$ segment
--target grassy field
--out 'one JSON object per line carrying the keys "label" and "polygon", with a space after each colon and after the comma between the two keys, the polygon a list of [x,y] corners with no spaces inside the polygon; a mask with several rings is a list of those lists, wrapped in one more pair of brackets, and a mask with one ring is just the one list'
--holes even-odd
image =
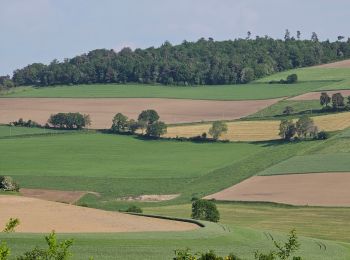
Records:
{"label": "grassy field", "polygon": [[[172,259],[175,250],[180,248],[183,249],[190,247],[194,252],[212,249],[222,255],[232,252],[246,259],[253,259],[255,250],[261,250],[265,252],[272,248],[272,243],[270,235],[279,240],[285,240],[285,235],[275,232],[266,232],[230,225],[225,225],[209,224],[207,227],[199,230],[186,232],[161,232],[155,233],[149,232],[141,233],[99,234],[85,234],[59,235],[59,238],[73,238],[75,243],[72,249],[74,255],[73,259],[87,259],[92,256],[96,259],[151,259],[157,260]],[[350,257],[349,250],[346,246],[335,242],[321,240],[301,237],[300,240],[302,247],[299,253],[306,259],[318,260],[325,259],[347,259]],[[33,248],[37,245],[44,246],[44,240],[42,235],[30,234],[18,234],[1,234],[0,239],[4,238],[8,241],[8,245],[12,247],[15,254],[19,254],[29,248]]]}
{"label": "grassy field", "polygon": [[[220,223],[227,225],[240,226],[260,230],[268,230],[282,232],[286,233],[294,227],[300,235],[317,238],[345,242],[350,244],[350,239],[349,235],[350,229],[350,225],[348,219],[350,212],[350,208],[305,207],[287,206],[270,203],[262,203],[222,202],[218,202],[218,207],[221,217]],[[177,205],[154,208],[145,208],[146,212],[152,214],[181,217],[190,217],[190,204]]]}
{"label": "grassy field", "polygon": [[87,98],[110,98],[114,97],[119,98],[168,98],[191,99],[224,100],[236,100],[265,99],[292,96],[315,90],[328,85],[330,81],[318,81],[316,82],[301,82],[292,86],[288,86],[281,84],[274,84],[254,83],[242,85],[203,86],[186,87],[176,86],[146,85],[130,85],[108,84],[81,85],[75,86],[64,86],[37,88],[32,87],[24,88],[19,88],[18,91],[13,91],[3,96],[6,97],[51,97],[72,98],[76,97]]}
{"label": "grassy field", "polygon": [[[123,196],[133,196],[145,194],[182,194],[179,198],[172,201],[162,203],[175,203],[188,201],[194,196],[202,196],[215,192],[232,185],[298,153],[314,144],[308,143],[286,144],[277,142],[261,143],[199,143],[168,141],[148,141],[140,140],[130,136],[123,136],[92,133],[76,133],[45,136],[30,136],[26,138],[9,138],[0,140],[0,147],[2,155],[0,159],[0,174],[11,175],[19,182],[22,187],[70,190],[85,190],[99,192],[101,197],[88,194],[80,201],[94,207],[113,210],[124,207],[131,202],[121,202],[116,199]],[[269,158],[262,156],[267,153],[271,154]],[[146,203],[140,203],[144,206],[152,206]]]}
{"label": "grassy field", "polygon": [[25,136],[29,135],[46,134],[62,133],[66,131],[59,130],[56,130],[40,128],[17,127],[2,125],[0,125],[0,138],[16,136]]}
{"label": "grassy field", "polygon": [[293,173],[302,173],[325,172],[350,172],[350,143],[349,128],[319,145],[314,146],[298,156],[292,157],[273,166],[261,172],[260,175],[288,174]]}

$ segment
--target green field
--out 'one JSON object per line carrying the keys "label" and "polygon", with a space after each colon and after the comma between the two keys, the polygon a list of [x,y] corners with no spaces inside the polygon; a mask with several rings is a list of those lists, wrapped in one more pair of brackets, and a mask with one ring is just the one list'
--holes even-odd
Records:
{"label": "green field", "polygon": [[306,173],[329,172],[350,172],[350,143],[349,128],[343,132],[336,135],[327,141],[313,147],[311,147],[303,153],[297,156],[292,157],[273,166],[259,173],[259,175],[291,174],[292,173]]}
{"label": "green field", "polygon": [[[175,249],[191,247],[194,252],[212,249],[221,255],[226,255],[232,252],[246,259],[253,259],[255,250],[260,250],[265,252],[272,248],[272,243],[270,235],[279,240],[283,240],[287,237],[280,233],[259,231],[248,228],[244,228],[234,225],[208,224],[208,226],[199,230],[187,232],[158,232],[107,234],[83,234],[61,235],[58,238],[74,238],[75,243],[72,249],[74,255],[73,259],[80,259],[85,260],[92,256],[96,259],[148,259],[157,260],[172,259]],[[344,260],[349,258],[350,254],[348,244],[341,244],[335,242],[301,237],[300,241],[302,245],[302,247],[299,253],[306,259],[316,260],[329,259],[335,259]],[[15,254],[20,254],[26,249],[33,248],[37,245],[44,247],[44,240],[42,235],[28,234],[1,234],[0,239],[5,238]]]}
{"label": "green field", "polygon": [[0,138],[9,137],[20,136],[24,136],[42,134],[47,134],[62,133],[66,131],[62,130],[56,130],[40,128],[17,127],[2,125],[0,125]]}
{"label": "green field", "polygon": [[[89,194],[80,201],[90,206],[112,210],[125,207],[127,202],[115,201],[117,197],[142,195],[143,194],[181,194],[180,198],[165,203],[187,202],[194,196],[204,196],[230,186],[298,153],[309,147],[310,143],[285,144],[276,142],[268,143],[199,143],[158,140],[160,141],[141,140],[131,136],[124,136],[104,134],[91,132],[70,132],[65,134],[55,135],[43,135],[1,139],[0,144],[2,156],[0,158],[0,174],[13,176],[23,188],[43,188],[69,190],[87,190],[101,193],[101,198]],[[267,153],[271,154],[269,158],[262,156]],[[146,203],[141,206],[152,206]]]}

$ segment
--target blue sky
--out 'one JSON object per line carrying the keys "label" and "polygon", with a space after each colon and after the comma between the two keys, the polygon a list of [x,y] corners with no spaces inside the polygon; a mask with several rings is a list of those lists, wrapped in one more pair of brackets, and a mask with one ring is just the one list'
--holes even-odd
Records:
{"label": "blue sky", "polygon": [[309,38],[313,31],[317,32],[320,39],[326,39],[335,40],[338,35],[350,36],[349,18],[350,14],[350,0],[190,0],[13,0],[0,0],[0,75],[9,74],[15,69],[34,62],[40,62],[47,63],[56,58],[60,60],[98,48],[103,48],[119,50],[125,46],[142,48],[152,46],[158,46],[166,40],[174,44],[179,43],[186,39],[190,41],[205,37],[212,37],[216,40],[232,39],[246,36],[248,30],[252,32],[252,36],[258,35],[262,36],[267,35],[276,38],[282,38],[287,27],[294,35],[297,30],[301,30],[303,38]]}

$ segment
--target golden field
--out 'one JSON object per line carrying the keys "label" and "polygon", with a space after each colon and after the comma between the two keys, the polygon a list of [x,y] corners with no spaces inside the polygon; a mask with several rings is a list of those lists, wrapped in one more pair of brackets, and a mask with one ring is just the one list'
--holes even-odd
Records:
{"label": "golden field", "polygon": [[[221,139],[225,139],[233,141],[259,141],[279,139],[280,138],[278,134],[280,121],[274,121],[270,120],[268,121],[241,121],[227,122],[228,128],[227,133],[222,136]],[[318,126],[319,130],[330,131],[342,130],[346,128],[350,127],[350,112],[346,112],[344,113],[332,114],[312,117],[316,126]],[[169,127],[165,137],[191,137],[199,135],[205,132],[208,133],[211,123],[206,124],[195,124]]]}

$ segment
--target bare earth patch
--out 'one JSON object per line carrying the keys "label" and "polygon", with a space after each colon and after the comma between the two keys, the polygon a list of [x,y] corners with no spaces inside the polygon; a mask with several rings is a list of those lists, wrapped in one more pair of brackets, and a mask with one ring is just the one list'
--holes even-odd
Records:
{"label": "bare earth patch", "polygon": [[112,212],[95,209],[80,207],[72,205],[42,200],[34,198],[15,196],[0,195],[0,225],[4,225],[10,218],[19,218],[21,222],[20,226],[15,230],[18,232],[43,233],[47,233],[53,230],[59,233],[78,233],[101,232],[134,232],[157,231],[184,231],[197,229],[198,226],[191,223],[131,215],[117,212]]}
{"label": "bare earth patch", "polygon": [[99,197],[99,194],[94,192],[78,191],[66,191],[58,190],[36,189],[29,189],[24,188],[20,189],[20,191],[21,196],[29,197],[58,202],[62,202],[72,204],[76,203],[77,201],[85,195],[89,193],[90,194],[94,194]]}
{"label": "bare earth patch", "polygon": [[294,205],[331,206],[350,206],[350,191],[349,187],[350,179],[350,173],[312,173],[308,174],[294,174],[286,175],[264,176],[255,176],[229,188],[204,198],[211,199],[231,201],[251,201],[272,202],[289,204]]}
{"label": "bare earth patch", "polygon": [[345,97],[350,96],[350,90],[337,90],[333,91],[329,91],[311,92],[307,93],[297,96],[293,97],[287,100],[303,101],[304,100],[319,100],[320,96],[322,92],[326,92],[329,96],[331,96],[336,93],[340,93]]}
{"label": "bare earth patch", "polygon": [[181,195],[179,194],[171,194],[167,195],[142,195],[134,197],[130,196],[131,197],[123,197],[118,199],[118,200],[127,201],[136,201],[151,202],[155,202],[166,201],[171,200],[176,198]]}
{"label": "bare earth patch", "polygon": [[318,68],[350,68],[350,60],[344,60],[342,61],[341,61],[325,64],[320,65],[316,66],[313,67]]}
{"label": "bare earth patch", "polygon": [[119,112],[125,114],[131,118],[136,119],[138,115],[142,110],[149,109],[154,109],[161,115],[161,120],[167,123],[179,123],[236,119],[247,116],[275,103],[281,99],[238,101],[222,101],[200,100],[167,99],[153,98],[99,98],[95,99],[53,98],[0,98],[0,123],[8,123],[22,118],[27,120],[31,119],[44,125],[51,114],[59,112],[79,112],[85,114],[89,114],[92,120],[91,128],[96,129],[103,129],[111,126],[113,116]]}

